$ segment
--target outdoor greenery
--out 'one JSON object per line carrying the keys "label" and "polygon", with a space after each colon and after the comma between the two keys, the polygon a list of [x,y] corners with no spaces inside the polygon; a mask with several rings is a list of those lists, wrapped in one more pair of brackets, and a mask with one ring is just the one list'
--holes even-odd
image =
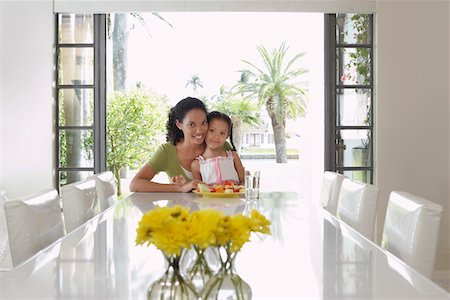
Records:
{"label": "outdoor greenery", "polygon": [[[369,48],[363,47],[356,47],[353,52],[349,53],[349,60],[345,67],[350,72],[344,76],[361,85],[369,85],[372,76],[370,67],[371,63],[371,52]],[[355,43],[358,45],[370,44],[370,15],[364,14],[351,14],[347,22],[351,22],[354,36]],[[370,104],[370,100],[365,108],[366,115],[363,121],[365,125],[371,125],[371,115],[372,113]],[[356,89],[356,93],[361,95],[366,99],[370,99],[370,89]],[[368,134],[367,139],[362,139],[361,142],[363,148],[367,149],[370,147],[371,139],[370,133]],[[343,22],[345,22],[349,15],[345,13]]]}
{"label": "outdoor greenery", "polygon": [[263,67],[259,67],[258,64],[247,61],[243,61],[249,68],[240,71],[245,75],[246,80],[241,80],[236,87],[240,93],[246,94],[253,99],[257,99],[257,102],[260,107],[265,106],[271,120],[274,133],[276,156],[276,163],[287,163],[286,148],[286,135],[285,131],[286,123],[286,119],[295,119],[299,117],[303,117],[307,110],[306,101],[306,85],[299,81],[302,75],[307,74],[307,70],[296,65],[299,59],[303,57],[304,53],[295,54],[289,61],[287,57],[288,46],[283,42],[278,49],[273,49],[270,54],[264,46],[257,46],[257,50],[262,60]]}
{"label": "outdoor greenery", "polygon": [[[372,74],[371,69],[371,64],[372,56],[371,49],[365,46],[371,44],[371,19],[370,15],[364,14],[343,14],[338,16],[338,21],[343,29],[347,23],[347,28],[350,28],[355,46],[349,54],[349,58],[345,66],[346,73],[343,74],[343,77],[350,80],[352,84],[370,86]],[[368,135],[360,139],[360,145],[352,148],[353,166],[370,166],[371,148],[372,138],[370,130],[366,130]],[[356,88],[356,94],[361,103],[366,103],[365,107],[361,107],[365,113],[363,121],[363,125],[370,126],[372,118],[371,95],[371,90],[368,88]],[[353,179],[365,182],[370,182],[370,172],[365,170],[360,171],[353,171]],[[345,34],[350,35],[346,31]]]}
{"label": "outdoor greenery", "polygon": [[108,169],[112,170],[118,182],[118,192],[120,195],[120,179],[119,172],[122,167],[128,166],[133,169],[140,168],[149,156],[162,141],[160,137],[164,137],[165,127],[169,106],[167,98],[150,91],[141,89],[137,89],[128,93],[119,92],[115,92],[114,96],[109,99],[107,107],[107,161]]}

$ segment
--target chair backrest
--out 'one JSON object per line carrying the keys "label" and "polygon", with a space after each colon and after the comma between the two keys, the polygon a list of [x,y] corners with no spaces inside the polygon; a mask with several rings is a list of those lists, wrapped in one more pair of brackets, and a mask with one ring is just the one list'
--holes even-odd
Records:
{"label": "chair backrest", "polygon": [[370,184],[366,183],[351,181],[353,180],[347,178],[343,180],[340,192],[337,211],[337,217],[355,229],[368,239],[373,240],[375,221],[378,197],[378,188]]}
{"label": "chair backrest", "polygon": [[347,177],[337,172],[326,171],[323,175],[322,180],[321,192],[320,199],[320,203],[322,207],[323,207],[332,214],[336,215],[337,208],[340,190],[341,189],[342,181]]}
{"label": "chair backrest", "polygon": [[0,191],[0,271],[5,271],[9,270],[13,267],[11,255],[8,235],[6,217],[4,208],[4,204],[8,199],[5,191]]}
{"label": "chair backrest", "polygon": [[382,243],[382,247],[402,260],[409,265],[429,278],[432,278],[433,274],[436,254],[442,209],[440,205],[406,192],[393,191],[390,195],[388,205],[383,232]]}
{"label": "chair backrest", "polygon": [[98,198],[94,179],[88,177],[88,179],[66,185],[61,187],[61,194],[64,220],[67,232],[71,232],[88,221],[96,214],[97,198]]}
{"label": "chair backrest", "polygon": [[114,174],[110,171],[106,171],[89,177],[95,179],[96,188],[98,196],[98,200],[101,213],[114,204],[117,200],[116,193],[117,191]]}
{"label": "chair backrest", "polygon": [[51,244],[64,235],[65,231],[62,217],[60,199],[58,193],[55,189],[49,189],[26,197],[22,199],[12,200],[6,201],[4,205],[6,218],[7,222],[12,261],[14,266],[35,254],[35,253]]}

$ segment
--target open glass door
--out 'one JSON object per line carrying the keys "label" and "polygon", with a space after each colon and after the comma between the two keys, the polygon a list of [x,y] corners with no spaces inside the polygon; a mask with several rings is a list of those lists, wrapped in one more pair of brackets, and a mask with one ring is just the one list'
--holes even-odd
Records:
{"label": "open glass door", "polygon": [[369,183],[373,183],[373,75],[373,14],[326,14],[325,19],[325,72],[326,76],[325,85],[326,92],[325,101],[325,169],[342,173],[352,179]]}
{"label": "open glass door", "polygon": [[105,15],[89,14],[65,14],[56,14],[56,70],[55,74],[56,82],[56,159],[56,184],[58,188],[63,185],[82,180],[93,174],[106,170],[105,149],[105,66],[105,53],[104,49],[106,30],[106,22]]}

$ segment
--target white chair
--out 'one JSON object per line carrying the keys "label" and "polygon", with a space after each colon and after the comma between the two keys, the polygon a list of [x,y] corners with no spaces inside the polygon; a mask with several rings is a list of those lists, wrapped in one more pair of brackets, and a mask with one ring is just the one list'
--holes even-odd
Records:
{"label": "white chair", "polygon": [[382,243],[382,247],[427,277],[432,279],[434,268],[442,209],[440,205],[414,195],[405,192],[393,191],[390,195],[388,205],[383,232]]}
{"label": "white chair", "polygon": [[340,190],[341,189],[342,181],[347,177],[339,173],[328,171],[323,173],[321,190],[320,201],[320,205],[332,214],[336,215],[337,208]]}
{"label": "white chair", "polygon": [[355,229],[368,239],[373,240],[375,220],[378,197],[378,188],[370,184],[352,181],[353,180],[347,178],[343,180],[340,192],[337,211],[337,217]]}
{"label": "white chair", "polygon": [[49,189],[29,196],[22,199],[13,200],[9,200],[4,203],[12,261],[14,266],[32,256],[40,250],[51,244],[64,235],[65,231],[62,217],[60,199],[58,193],[55,189]]}
{"label": "white chair", "polygon": [[0,271],[5,271],[9,270],[13,267],[12,260],[10,252],[10,248],[7,228],[6,217],[4,208],[4,204],[8,199],[5,191],[0,191]]}
{"label": "white chair", "polygon": [[66,185],[61,187],[61,194],[64,220],[67,232],[67,233],[71,232],[88,221],[96,215],[97,199],[98,198],[95,184],[95,180],[89,177],[88,179]]}
{"label": "white chair", "polygon": [[116,193],[117,191],[114,174],[110,171],[106,171],[89,177],[95,179],[96,188],[98,196],[98,200],[101,213],[114,204],[117,200]]}

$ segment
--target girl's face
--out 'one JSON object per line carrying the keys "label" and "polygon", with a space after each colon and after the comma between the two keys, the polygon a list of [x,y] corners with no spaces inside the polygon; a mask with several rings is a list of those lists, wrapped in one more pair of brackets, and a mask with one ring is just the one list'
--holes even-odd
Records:
{"label": "girl's face", "polygon": [[229,126],[227,122],[223,120],[219,119],[212,119],[209,123],[208,133],[207,133],[205,141],[208,147],[213,150],[222,147],[229,135],[228,128],[229,130]]}
{"label": "girl's face", "polygon": [[204,142],[206,133],[208,129],[208,124],[206,115],[204,111],[196,108],[191,110],[187,112],[182,122],[176,121],[177,127],[183,132],[184,136],[184,140],[196,144],[201,144]]}

